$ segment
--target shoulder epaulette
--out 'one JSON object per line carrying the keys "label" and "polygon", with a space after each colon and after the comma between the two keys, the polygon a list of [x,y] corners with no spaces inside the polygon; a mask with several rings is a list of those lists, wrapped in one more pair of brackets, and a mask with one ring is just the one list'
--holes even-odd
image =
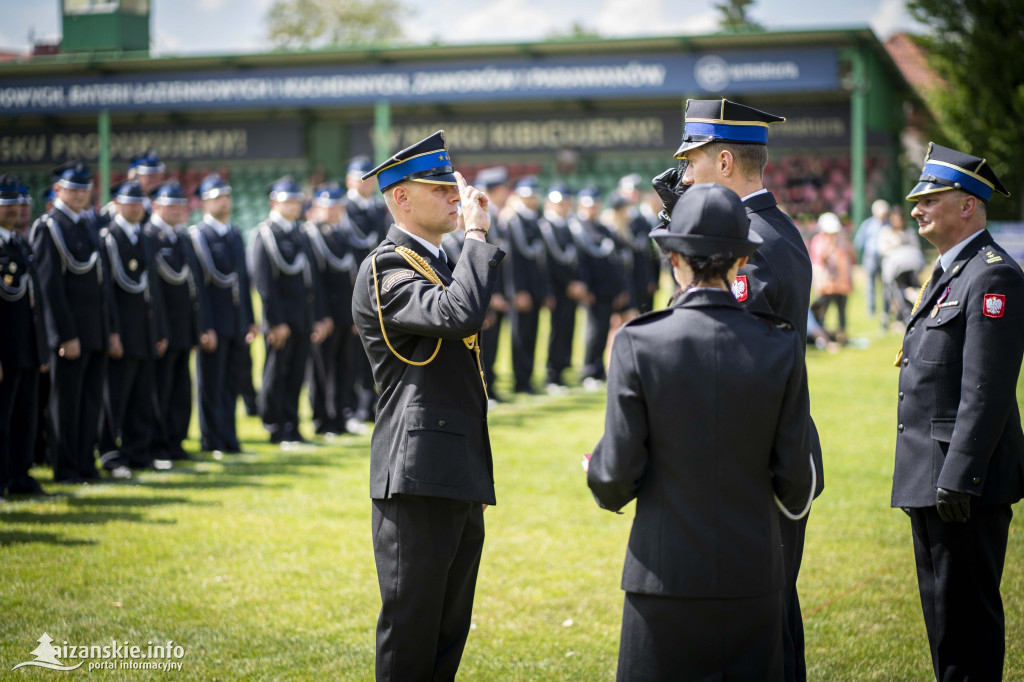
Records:
{"label": "shoulder epaulette", "polygon": [[983,259],[987,265],[991,265],[1003,262],[1003,258],[1001,254],[997,252],[990,247],[986,247],[982,249],[981,254]]}

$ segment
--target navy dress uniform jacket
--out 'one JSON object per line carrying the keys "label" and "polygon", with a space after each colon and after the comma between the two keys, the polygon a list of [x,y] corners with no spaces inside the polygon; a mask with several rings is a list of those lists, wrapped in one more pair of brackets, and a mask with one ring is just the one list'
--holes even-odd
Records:
{"label": "navy dress uniform jacket", "polygon": [[169,349],[190,350],[199,343],[199,319],[200,303],[193,268],[194,261],[187,233],[178,232],[173,239],[162,229],[151,221],[142,230],[155,247],[154,262],[150,276],[152,286],[160,286],[166,320],[166,329]]}
{"label": "navy dress uniform jacket", "polygon": [[[741,277],[747,292],[739,291],[734,282],[734,293],[747,310],[773,313],[788,321],[799,331],[801,339],[806,341],[807,316],[810,305],[812,269],[808,252],[800,232],[791,219],[779,209],[774,196],[770,191],[749,198],[743,202],[753,231],[763,239],[763,245],[750,256],[747,264],[737,272],[737,282]],[[820,495],[824,487],[822,451],[818,434],[813,421],[809,416],[809,443],[814,461],[817,477],[815,496]]]}
{"label": "navy dress uniform jacket", "polygon": [[[494,245],[467,239],[453,273],[419,243],[396,227],[391,227],[383,243],[361,263],[353,298],[353,317],[371,365],[380,396],[371,447],[370,497],[383,500],[396,495],[418,495],[494,504],[493,466],[486,419],[487,401],[475,355],[462,340],[480,332],[504,253]],[[433,284],[410,268],[405,259],[393,250],[397,246],[405,246],[425,258],[447,288]],[[402,361],[387,347],[378,316],[377,291],[389,344],[402,356],[418,363],[429,359],[441,338],[441,347],[433,361],[418,367]],[[378,280],[373,279],[372,262],[376,254]]]}
{"label": "navy dress uniform jacket", "polygon": [[30,246],[21,235],[12,232],[5,243],[0,243],[0,320],[3,331],[0,335],[0,362],[5,372],[15,369],[36,370],[49,361],[43,316],[43,302],[37,270]]}
{"label": "navy dress uniform jacket", "polygon": [[[113,311],[125,358],[153,360],[157,358],[156,341],[168,338],[167,327],[159,278],[154,268],[155,256],[158,248],[152,237],[144,233],[140,226],[134,245],[115,219],[101,234],[107,259],[110,264],[114,306]],[[119,274],[126,276],[128,285],[139,285],[144,272],[149,282],[147,291],[135,293],[126,289],[119,281]],[[121,273],[113,272],[118,267]]]}
{"label": "navy dress uniform jacket", "polygon": [[[313,330],[314,322],[326,316],[319,278],[311,246],[299,223],[295,223],[288,232],[275,220],[267,220],[258,227],[252,243],[252,262],[254,283],[263,303],[263,314],[266,330],[283,323],[288,325],[293,335],[298,334],[309,335]],[[279,252],[285,266],[297,266],[301,257],[307,260],[304,268],[292,275],[281,269],[268,250],[268,246],[274,246]],[[270,245],[266,244],[268,239],[274,242]]]}
{"label": "navy dress uniform jacket", "polygon": [[[254,321],[250,282],[244,244],[240,233],[233,227],[222,237],[212,225],[204,221],[190,227],[191,251],[195,257],[194,268],[200,295],[201,329],[213,329],[219,337],[244,336]],[[237,276],[236,286],[227,285],[226,279],[231,279],[233,274]]]}
{"label": "navy dress uniform jacket", "polygon": [[929,286],[915,314],[908,319],[900,370],[897,437],[892,496],[893,507],[935,507],[937,487],[971,494],[985,504],[1016,503],[1024,494],[1024,438],[1015,391],[1024,352],[1024,276],[1015,261],[984,232],[966,245],[949,269]]}
{"label": "navy dress uniform jacket", "polygon": [[600,507],[616,511],[636,497],[637,506],[622,577],[623,591],[684,598],[735,598],[762,595],[783,588],[784,575],[777,499],[791,511],[805,506],[812,487],[807,442],[807,394],[803,341],[794,330],[744,312],[728,291],[696,290],[684,294],[673,307],[638,317],[620,329],[612,347],[605,432],[589,462],[588,483]]}
{"label": "navy dress uniform jacket", "polygon": [[[32,228],[31,237],[41,283],[46,304],[44,308],[48,347],[54,351],[63,343],[77,338],[83,351],[107,351],[110,333],[118,330],[111,328],[109,278],[105,269],[96,232],[84,213],[76,224],[66,213],[55,207],[38,220]],[[88,263],[95,252],[97,261],[90,268],[77,274],[63,260],[64,254],[80,264]],[[55,239],[62,241],[59,246]]]}

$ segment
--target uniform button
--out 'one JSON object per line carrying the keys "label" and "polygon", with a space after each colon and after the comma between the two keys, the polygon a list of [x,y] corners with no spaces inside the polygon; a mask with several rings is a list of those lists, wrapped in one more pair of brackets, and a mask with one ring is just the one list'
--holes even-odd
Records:
{"label": "uniform button", "polygon": [[972,483],[975,485],[981,484],[980,483],[980,479],[979,477],[975,477],[972,479]]}
{"label": "uniform button", "polygon": [[916,327],[912,326],[907,330],[909,334],[910,333],[913,333]]}
{"label": "uniform button", "polygon": [[492,258],[488,260],[488,265],[493,268],[497,267],[498,263],[497,259]]}
{"label": "uniform button", "polygon": [[899,433],[903,433],[904,431],[904,426],[903,424],[899,424],[897,428],[897,429]]}
{"label": "uniform button", "polygon": [[446,423],[445,420],[442,419],[438,421],[438,426],[440,427],[444,427]]}
{"label": "uniform button", "polygon": [[904,367],[908,365],[909,363],[909,359],[907,358],[903,358],[902,363],[902,364]]}
{"label": "uniform button", "polygon": [[898,397],[901,402],[904,398],[904,392],[900,391],[898,394]]}

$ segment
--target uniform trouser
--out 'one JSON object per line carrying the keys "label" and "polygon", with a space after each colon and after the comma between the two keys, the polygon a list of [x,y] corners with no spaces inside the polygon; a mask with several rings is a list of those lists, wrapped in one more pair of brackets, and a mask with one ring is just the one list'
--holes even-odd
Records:
{"label": "uniform trouser", "polygon": [[299,400],[309,355],[311,342],[307,333],[293,331],[280,349],[275,349],[267,342],[266,347],[266,359],[263,370],[263,384],[258,399],[262,421],[272,437],[278,436],[288,438],[297,436],[299,423]]}
{"label": "uniform trouser", "polygon": [[313,420],[317,433],[343,433],[345,429],[343,382],[346,374],[346,358],[349,352],[347,330],[336,329],[322,344],[312,344],[310,353],[308,390],[313,416]]}
{"label": "uniform trouser", "polygon": [[411,681],[454,680],[470,628],[475,587],[485,534],[482,504],[458,500],[413,496],[396,496],[389,499],[373,499],[372,522],[374,553],[382,604],[377,626],[375,671],[377,680]]}
{"label": "uniform trouser", "polygon": [[73,477],[93,478],[97,476],[94,454],[98,434],[108,359],[106,351],[94,351],[84,350],[77,360],[68,360],[60,357],[55,353],[51,355],[51,389],[49,413],[52,426],[50,432],[54,437],[53,455],[54,476],[55,480]]}
{"label": "uniform trouser", "polygon": [[[498,349],[501,325],[505,315],[496,311],[492,311],[494,316],[494,323],[486,329],[482,330],[480,335],[481,347],[481,362],[487,386],[492,387],[495,381],[494,366]],[[489,388],[489,392],[493,395],[493,391]]]}
{"label": "uniform trouser", "polygon": [[881,280],[881,269],[879,261],[876,259],[865,264],[866,284],[865,296],[867,309],[868,314],[873,316],[876,309],[876,282]]}
{"label": "uniform trouser", "polygon": [[156,417],[155,359],[123,358],[110,360],[108,366],[102,425],[100,431],[100,446],[104,467],[111,468],[123,464],[135,467],[149,466],[154,458],[151,449],[153,435],[157,428]]}
{"label": "uniform trouser", "polygon": [[807,679],[805,660],[805,643],[800,602],[797,587],[797,582],[802,561],[802,556],[809,513],[799,520],[793,520],[779,513],[779,520],[782,543],[785,582],[782,592],[782,617],[783,649],[785,668],[785,681],[790,682],[802,682]]}
{"label": "uniform trouser", "polygon": [[641,682],[731,680],[758,682],[782,682],[783,670],[780,594],[775,591],[761,596],[730,599],[723,598],[709,599],[678,598],[627,592],[624,603],[617,676],[618,682]]}
{"label": "uniform trouser", "polygon": [[581,377],[605,380],[606,376],[604,361],[604,353],[608,340],[612,310],[612,298],[601,298],[596,299],[587,309],[587,320],[584,363],[581,373]]}
{"label": "uniform trouser", "polygon": [[376,392],[370,363],[358,334],[346,329],[343,336],[347,350],[339,388],[343,412],[346,418],[354,418],[360,421],[371,420],[375,415]]}
{"label": "uniform trouser", "polygon": [[[38,399],[39,373],[37,369],[22,369],[6,366],[3,371],[3,379],[0,383],[0,495],[8,485],[22,486],[30,482],[29,471],[33,462],[36,432],[36,403]],[[15,413],[22,417],[14,422]],[[19,406],[27,409],[16,410]]]}
{"label": "uniform trouser", "polygon": [[910,514],[920,596],[936,679],[941,682],[1001,680],[1005,653],[1005,630],[1000,588],[1012,511],[1010,504],[986,505],[971,502],[970,519],[966,523],[943,522],[935,507],[909,509]]}
{"label": "uniform trouser", "polygon": [[570,368],[577,309],[577,303],[563,294],[558,294],[555,298],[555,305],[551,313],[551,330],[549,339],[547,365],[547,382],[562,385],[564,382],[561,376],[564,370]]}
{"label": "uniform trouser", "polygon": [[192,408],[192,384],[189,363],[191,348],[169,348],[163,357],[156,360],[156,384],[158,425],[153,444],[155,451],[163,451],[172,457],[179,456],[182,451],[181,444],[187,437]]}
{"label": "uniform trouser", "polygon": [[515,310],[511,315],[512,351],[512,360],[515,391],[522,391],[531,389],[532,378],[535,362],[539,315],[539,308],[535,305],[532,310],[524,312]]}
{"label": "uniform trouser", "polygon": [[35,422],[37,426],[33,459],[36,464],[52,463],[53,457],[50,451],[50,446],[54,439],[50,432],[50,422],[48,416],[48,407],[51,388],[50,374],[40,375],[38,386],[38,393],[37,402],[35,407],[16,405],[14,418],[16,424],[29,418],[25,413],[32,408],[35,412]]}
{"label": "uniform trouser", "polygon": [[197,355],[197,375],[199,402],[199,421],[201,433],[201,450],[208,451],[238,452],[240,448],[236,428],[236,404],[247,373],[251,375],[248,343],[243,335],[219,335],[217,347],[213,352],[199,351]]}

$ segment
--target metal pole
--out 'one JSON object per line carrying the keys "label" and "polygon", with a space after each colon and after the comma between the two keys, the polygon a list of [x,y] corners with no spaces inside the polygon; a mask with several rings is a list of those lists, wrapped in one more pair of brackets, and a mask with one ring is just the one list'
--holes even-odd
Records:
{"label": "metal pole", "polygon": [[108,109],[102,109],[98,116],[98,133],[99,143],[98,170],[100,185],[100,206],[104,205],[109,201],[110,187],[110,114]]}
{"label": "metal pole", "polygon": [[867,106],[868,90],[866,57],[861,46],[850,51],[853,81],[851,96],[851,141],[850,145],[852,198],[852,220],[855,229],[866,218],[867,204],[865,193],[866,183],[866,172]]}
{"label": "metal pole", "polygon": [[374,149],[375,164],[379,164],[385,161],[391,156],[390,147],[391,112],[388,100],[380,100],[375,104],[374,137],[373,143]]}

